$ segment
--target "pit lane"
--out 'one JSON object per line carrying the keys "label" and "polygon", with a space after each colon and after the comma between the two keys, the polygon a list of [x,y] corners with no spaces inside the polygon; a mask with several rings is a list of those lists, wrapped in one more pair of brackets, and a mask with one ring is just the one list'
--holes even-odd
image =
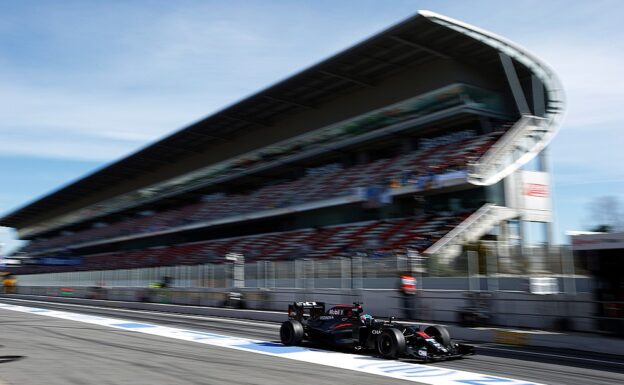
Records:
{"label": "pit lane", "polygon": [[[345,370],[277,357],[238,351],[216,346],[203,345],[68,320],[44,317],[37,314],[18,313],[2,309],[2,355],[24,356],[21,360],[3,364],[0,378],[9,383],[34,384],[45,378],[45,383],[148,383],[152,384],[189,383],[275,384],[288,383],[314,384],[333,383],[384,384],[409,382],[350,370]],[[624,383],[624,367],[617,357],[580,354],[576,352],[550,352],[546,350],[518,349],[489,345],[478,347],[478,355],[462,360],[426,365],[433,368],[474,372],[490,376],[506,377],[533,382],[555,384],[585,383],[600,384]],[[91,306],[46,303],[35,301],[19,301],[3,299],[3,303],[113,318],[256,340],[275,341],[279,325],[275,323],[144,311],[114,309]],[[489,383],[498,383],[493,378]]]}

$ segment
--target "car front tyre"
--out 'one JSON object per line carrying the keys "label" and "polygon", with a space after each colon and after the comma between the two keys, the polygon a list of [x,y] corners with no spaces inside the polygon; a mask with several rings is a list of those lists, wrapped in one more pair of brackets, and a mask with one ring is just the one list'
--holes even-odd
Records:
{"label": "car front tyre", "polygon": [[377,343],[377,348],[378,352],[383,358],[390,359],[395,359],[404,355],[406,348],[406,343],[405,338],[403,334],[400,330],[394,328],[390,328],[385,330],[378,336]]}
{"label": "car front tyre", "polygon": [[435,339],[438,343],[447,348],[451,345],[451,338],[449,333],[447,329],[440,325],[433,325],[428,327],[424,331],[425,333]]}

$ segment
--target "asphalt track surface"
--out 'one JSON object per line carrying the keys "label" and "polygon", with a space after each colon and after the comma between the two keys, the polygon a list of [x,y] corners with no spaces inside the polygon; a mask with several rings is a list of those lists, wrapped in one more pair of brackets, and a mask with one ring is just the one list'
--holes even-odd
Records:
{"label": "asphalt track surface", "polygon": [[[102,326],[0,309],[0,384],[22,385],[39,384],[134,384],[141,385],[190,384],[260,384],[264,385],[287,384],[411,384],[415,383],[375,375],[214,346],[210,346]],[[513,348],[500,345],[477,345],[477,355],[461,360],[437,363],[427,365],[549,384],[624,384],[624,363],[622,357],[542,349]],[[3,299],[2,303],[102,316],[266,341],[276,341],[279,325],[274,323],[145,311],[124,310],[77,305],[55,304],[36,301],[19,301]]]}

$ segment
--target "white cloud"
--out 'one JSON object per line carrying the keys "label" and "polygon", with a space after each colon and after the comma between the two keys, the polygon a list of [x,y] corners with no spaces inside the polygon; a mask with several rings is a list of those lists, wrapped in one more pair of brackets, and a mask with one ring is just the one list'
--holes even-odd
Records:
{"label": "white cloud", "polygon": [[624,61],[624,36],[620,33],[606,33],[598,39],[584,33],[583,29],[592,29],[602,21],[590,19],[576,33],[572,31],[562,34],[556,31],[531,38],[526,45],[541,58],[549,63],[562,80],[567,97],[567,115],[561,130],[550,147],[555,174],[554,178],[558,186],[602,185],[606,193],[624,179],[624,174],[620,165],[624,164],[624,136],[622,130],[624,119],[621,111],[624,101],[624,79],[621,75],[621,65]]}
{"label": "white cloud", "polygon": [[[624,62],[624,33],[620,32],[615,34],[607,33],[599,37],[581,33],[575,34],[569,30],[571,26],[566,26],[566,32],[558,31],[547,32],[542,35],[527,39],[526,45],[541,58],[550,64],[562,80],[568,98],[567,118],[565,124],[566,129],[580,129],[591,130],[595,127],[623,121],[621,109],[624,98],[624,79],[621,75],[621,67]],[[599,24],[604,21],[598,20],[593,22],[590,18],[584,28],[591,28],[594,23]]]}
{"label": "white cloud", "polygon": [[0,154],[47,156],[74,159],[109,160],[126,154],[150,141],[154,140],[188,124],[194,119],[205,115],[207,109],[216,109],[217,100],[173,97],[165,94],[156,94],[146,93],[129,99],[118,92],[95,94],[52,87],[36,87],[5,83],[0,86],[0,103],[11,108],[0,109]]}
{"label": "white cloud", "polygon": [[[55,57],[45,56],[50,65],[37,68],[18,66],[5,60],[0,62],[0,70],[12,80],[0,83],[0,104],[12,106],[8,109],[0,109],[0,154],[18,154],[43,157],[59,157],[71,159],[108,160],[125,155],[147,143],[174,131],[238,99],[323,56],[320,52],[331,52],[351,41],[348,34],[325,45],[308,44],[306,50],[299,50],[298,46],[311,41],[318,32],[301,27],[301,35],[281,34],[283,28],[270,20],[260,18],[253,23],[246,23],[245,19],[258,16],[249,10],[225,17],[213,13],[220,11],[217,5],[154,14],[149,18],[137,19],[138,23],[119,27],[124,33],[115,32],[105,25],[115,18],[103,16],[95,18],[93,24],[63,24],[61,20],[81,14],[81,9],[70,11],[53,7],[45,8],[49,16],[39,27],[50,32],[46,39],[59,47],[59,63],[54,62]],[[37,54],[44,55],[47,47],[38,47]],[[73,61],[69,59],[72,54],[76,55]]]}
{"label": "white cloud", "polygon": [[0,256],[8,255],[17,249],[23,246],[26,242],[14,239],[16,238],[16,233],[12,229],[5,227],[0,227]]}

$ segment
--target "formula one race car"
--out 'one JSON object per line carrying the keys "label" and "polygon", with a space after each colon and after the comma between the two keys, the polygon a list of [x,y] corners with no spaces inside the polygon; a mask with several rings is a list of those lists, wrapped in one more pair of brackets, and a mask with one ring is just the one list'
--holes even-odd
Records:
{"label": "formula one race car", "polygon": [[289,320],[284,322],[280,329],[281,342],[285,345],[299,345],[305,340],[314,343],[341,348],[349,348],[359,351],[369,351],[376,352],[379,356],[390,359],[403,358],[415,359],[426,362],[460,358],[466,355],[474,355],[474,347],[469,345],[454,343],[451,339],[447,329],[438,325],[427,326],[421,325],[406,325],[395,322],[393,317],[388,321],[377,320],[363,312],[362,304],[358,303],[351,305],[336,305],[325,312],[325,304],[320,302],[296,302],[288,307]]}

